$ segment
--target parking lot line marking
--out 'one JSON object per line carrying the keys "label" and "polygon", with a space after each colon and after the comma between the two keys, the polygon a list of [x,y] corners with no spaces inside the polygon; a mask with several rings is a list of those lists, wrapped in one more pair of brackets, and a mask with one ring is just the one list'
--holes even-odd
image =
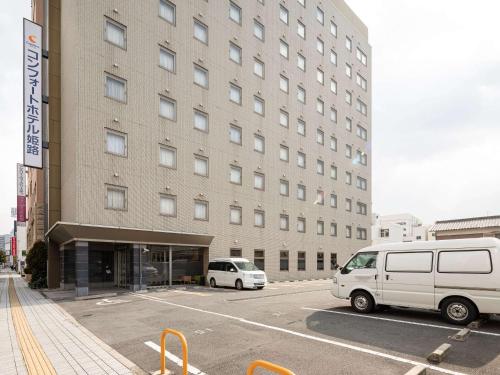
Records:
{"label": "parking lot line marking", "polygon": [[[363,318],[401,323],[412,325],[423,326],[456,331],[458,328],[454,327],[440,325],[425,323],[409,321],[405,320],[395,319],[380,317],[345,312],[329,310],[312,308],[306,307],[302,307],[303,310],[307,310],[316,311],[341,315],[353,316]],[[498,333],[489,332],[485,331],[472,330],[470,331],[479,334],[495,336],[500,337],[500,334]]]}
{"label": "parking lot line marking", "polygon": [[[170,360],[177,364],[180,367],[182,367],[183,363],[182,359],[173,354],[166,350],[165,351],[165,357]],[[197,368],[189,364],[188,365],[188,372],[194,375],[208,375]],[[144,342],[145,345],[158,352],[159,353],[161,353],[161,349],[159,345],[156,344],[151,341],[146,341],[148,342]]]}
{"label": "parking lot line marking", "polygon": [[337,341],[294,331],[278,327],[252,321],[238,317],[211,311],[188,306],[170,302],[154,297],[139,294],[131,293],[139,298],[145,299],[189,310],[226,318],[247,324],[269,329],[272,330],[315,341],[329,344],[351,350],[380,357],[415,366],[421,365],[432,370],[443,373],[453,375],[466,375],[463,373],[446,369],[441,367],[427,364],[386,353],[380,352],[374,350]]}
{"label": "parking lot line marking", "polygon": [[208,293],[194,292],[179,290],[173,290],[174,293],[184,294],[200,296],[205,297],[205,296],[209,296],[212,295]]}

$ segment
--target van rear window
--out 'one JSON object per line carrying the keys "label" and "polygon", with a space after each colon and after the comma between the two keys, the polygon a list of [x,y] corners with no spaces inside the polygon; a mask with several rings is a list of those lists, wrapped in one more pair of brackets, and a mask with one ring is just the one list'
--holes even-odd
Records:
{"label": "van rear window", "polygon": [[491,255],[489,251],[485,249],[486,250],[474,250],[452,251],[440,251],[438,257],[438,273],[452,273],[483,274],[492,273],[492,266]]}

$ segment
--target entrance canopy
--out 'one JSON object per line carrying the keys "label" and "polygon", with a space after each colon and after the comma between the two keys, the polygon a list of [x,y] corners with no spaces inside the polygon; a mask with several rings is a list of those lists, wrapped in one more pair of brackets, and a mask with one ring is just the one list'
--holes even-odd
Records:
{"label": "entrance canopy", "polygon": [[133,243],[139,244],[178,245],[208,247],[213,239],[213,235],[201,234],[142,229],[122,227],[97,225],[62,222],[56,222],[49,230],[46,234],[51,240],[62,245],[73,241]]}

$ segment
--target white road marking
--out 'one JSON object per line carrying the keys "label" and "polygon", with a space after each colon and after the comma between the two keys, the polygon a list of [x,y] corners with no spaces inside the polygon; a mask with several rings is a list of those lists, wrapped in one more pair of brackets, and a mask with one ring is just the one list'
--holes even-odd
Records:
{"label": "white road marking", "polygon": [[274,326],[264,324],[229,315],[178,304],[166,301],[159,298],[132,293],[137,297],[177,307],[212,315],[222,317],[233,320],[239,321],[239,322],[288,334],[310,340],[324,343],[376,356],[415,366],[420,365],[432,370],[443,373],[453,375],[466,375],[462,373],[432,365],[381,352],[349,344],[320,337],[302,333]]}
{"label": "white road marking", "polygon": [[[417,322],[395,319],[380,317],[345,312],[329,310],[312,308],[306,307],[302,307],[303,310],[307,310],[316,311],[341,315],[355,316],[355,317],[386,321],[401,323],[412,325],[429,327],[443,329],[456,331],[458,327],[453,327],[433,324]],[[500,334],[498,333],[489,332],[485,331],[471,330],[471,332],[486,335],[496,336],[500,337]]]}
{"label": "white road marking", "polygon": [[181,290],[171,290],[175,293],[184,294],[200,296],[204,297],[206,296],[210,296],[211,294],[209,293],[193,292]]}
{"label": "white road marking", "polygon": [[102,299],[102,301],[96,303],[96,305],[104,306],[109,305],[119,304],[129,302],[131,301],[125,300],[116,299],[114,300],[106,299]]}
{"label": "white road marking", "polygon": [[[165,357],[181,367],[183,366],[183,362],[182,359],[171,353],[166,350],[165,351]],[[188,372],[195,375],[208,375],[195,367],[189,364],[188,365]],[[161,347],[151,341],[146,341],[148,342],[144,342],[145,345],[158,352],[159,353],[161,353]]]}

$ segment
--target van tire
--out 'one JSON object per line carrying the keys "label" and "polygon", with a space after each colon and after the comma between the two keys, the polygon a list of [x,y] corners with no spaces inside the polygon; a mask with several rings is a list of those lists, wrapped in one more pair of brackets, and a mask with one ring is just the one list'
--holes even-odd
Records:
{"label": "van tire", "polygon": [[243,290],[243,284],[241,280],[242,279],[237,279],[235,283],[235,286],[237,290]]}
{"label": "van tire", "polygon": [[212,278],[210,279],[210,283],[209,283],[211,288],[215,288],[217,287],[216,282],[214,278]]}
{"label": "van tire", "polygon": [[370,313],[374,310],[375,306],[374,300],[371,295],[367,292],[359,290],[352,293],[351,298],[351,305],[353,309],[357,312],[362,313]]}
{"label": "van tire", "polygon": [[441,316],[448,322],[452,324],[459,325],[466,325],[473,321],[477,318],[478,314],[477,308],[472,302],[467,299],[459,297],[451,297],[442,302],[441,307]]}

